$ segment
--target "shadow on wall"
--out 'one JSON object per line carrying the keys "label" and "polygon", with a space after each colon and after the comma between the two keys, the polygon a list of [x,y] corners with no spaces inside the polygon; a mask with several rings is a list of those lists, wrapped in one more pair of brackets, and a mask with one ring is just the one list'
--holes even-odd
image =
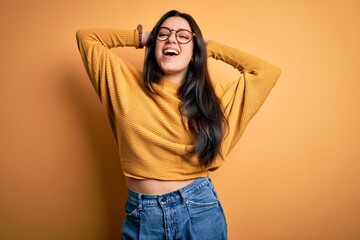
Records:
{"label": "shadow on wall", "polygon": [[74,66],[67,65],[65,69],[66,76],[63,80],[64,90],[67,98],[70,102],[71,112],[73,112],[75,121],[79,121],[79,125],[86,141],[84,148],[90,153],[91,159],[86,159],[85,163],[88,162],[95,169],[93,174],[97,179],[99,194],[102,194],[104,204],[105,224],[108,229],[106,229],[109,239],[121,239],[121,227],[125,214],[123,209],[126,201],[127,189],[123,175],[116,145],[109,125],[105,117],[105,113],[97,96],[84,70],[80,73],[79,69],[74,69]]}

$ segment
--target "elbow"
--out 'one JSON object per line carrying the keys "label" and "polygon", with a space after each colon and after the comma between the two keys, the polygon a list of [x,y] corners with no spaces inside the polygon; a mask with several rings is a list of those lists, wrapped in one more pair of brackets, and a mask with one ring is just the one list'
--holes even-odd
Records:
{"label": "elbow", "polygon": [[281,74],[281,70],[278,66],[272,65],[271,66],[268,70],[268,74],[267,74],[269,78],[273,80],[274,84],[275,86],[275,84],[279,78]]}
{"label": "elbow", "polygon": [[76,39],[77,45],[79,50],[84,47],[86,40],[87,39],[89,35],[89,31],[85,29],[80,29],[76,31]]}
{"label": "elbow", "polygon": [[[262,71],[261,75],[261,79],[266,79],[267,83],[268,81],[269,86],[271,86],[273,87],[277,82],[281,74],[281,70],[280,68],[276,66],[271,64],[265,69],[267,70]],[[260,78],[260,73],[259,76]]]}
{"label": "elbow", "polygon": [[76,38],[79,43],[80,39],[82,39],[85,34],[85,31],[82,29],[80,29],[76,31]]}
{"label": "elbow", "polygon": [[272,79],[276,82],[279,77],[280,77],[281,73],[281,69],[278,67],[272,64],[268,64],[267,66],[262,68],[261,71],[257,71],[253,70],[252,71],[248,71],[249,73],[258,77],[266,79]]}
{"label": "elbow", "polygon": [[76,32],[76,38],[78,42],[82,41],[92,36],[93,35],[93,31],[90,29],[78,29]]}
{"label": "elbow", "polygon": [[281,68],[277,66],[274,66],[274,74],[278,80],[279,76],[280,78],[281,72]]}

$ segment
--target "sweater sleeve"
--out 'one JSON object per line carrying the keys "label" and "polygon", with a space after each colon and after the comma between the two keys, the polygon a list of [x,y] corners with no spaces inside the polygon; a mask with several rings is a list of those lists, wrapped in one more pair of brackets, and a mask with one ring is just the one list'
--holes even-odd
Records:
{"label": "sweater sleeve", "polygon": [[110,51],[111,48],[120,47],[137,47],[139,43],[138,33],[137,30],[104,29],[82,29],[77,31],[76,36],[78,47],[86,70],[99,97],[101,98],[102,87],[101,79],[105,77],[110,78],[113,73],[120,74],[113,66],[121,60],[116,53]]}
{"label": "sweater sleeve", "polygon": [[215,85],[215,91],[220,100],[226,117],[228,122],[228,128],[225,134],[222,148],[222,152],[224,156],[228,155],[240,138],[249,122],[253,117],[262,105],[277,81],[281,72],[279,68],[257,57],[232,47],[210,40],[207,45],[207,50],[208,56],[226,63],[237,69],[242,73],[238,80],[229,82],[225,84],[221,83]]}
{"label": "sweater sleeve", "polygon": [[78,48],[85,68],[95,90],[105,110],[114,135],[116,135],[116,126],[114,119],[121,116],[120,110],[122,102],[126,101],[126,98],[129,92],[140,84],[141,74],[135,67],[119,57],[111,48],[120,47],[137,47],[139,43],[138,34],[137,30],[102,29],[86,29],[82,30],[78,30],[76,34]]}

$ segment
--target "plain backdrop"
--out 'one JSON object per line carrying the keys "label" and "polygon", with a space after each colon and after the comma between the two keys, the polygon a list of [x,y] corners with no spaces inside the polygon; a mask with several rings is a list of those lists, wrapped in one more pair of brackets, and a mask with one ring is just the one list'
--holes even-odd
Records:
{"label": "plain backdrop", "polygon": [[[282,75],[265,103],[249,125],[240,141],[223,166],[211,175],[222,201],[228,222],[229,240],[360,240],[360,80],[359,76],[360,34],[360,2],[356,0],[237,0],[209,1],[191,0],[83,1],[22,0],[0,1],[0,236],[0,240],[66,240],[100,240],[121,239],[121,228],[126,191],[116,147],[102,107],[85,72],[76,46],[75,33],[78,28],[107,27],[135,29],[139,22],[149,31],[163,13],[173,8],[191,14],[197,21],[205,36],[257,55],[281,67]],[[239,75],[233,68],[214,60],[210,60],[211,75],[222,82],[232,80]],[[140,69],[145,51],[128,48],[115,51]]]}

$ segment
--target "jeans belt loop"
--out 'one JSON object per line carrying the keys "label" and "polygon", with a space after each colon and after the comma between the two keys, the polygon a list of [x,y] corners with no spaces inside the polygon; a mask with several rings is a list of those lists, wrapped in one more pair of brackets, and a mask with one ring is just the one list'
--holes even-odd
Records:
{"label": "jeans belt loop", "polygon": [[142,210],[142,194],[140,193],[138,193],[138,209],[141,210]]}
{"label": "jeans belt loop", "polygon": [[183,192],[184,191],[178,190],[180,196],[183,203],[186,204],[187,202],[185,195]]}

